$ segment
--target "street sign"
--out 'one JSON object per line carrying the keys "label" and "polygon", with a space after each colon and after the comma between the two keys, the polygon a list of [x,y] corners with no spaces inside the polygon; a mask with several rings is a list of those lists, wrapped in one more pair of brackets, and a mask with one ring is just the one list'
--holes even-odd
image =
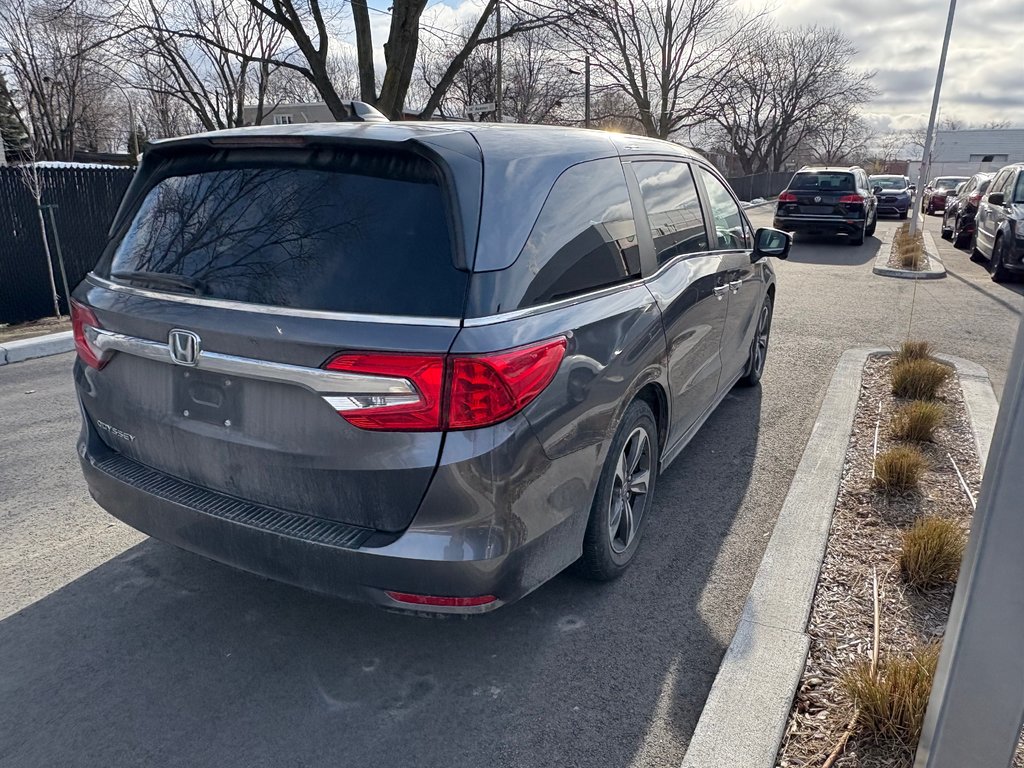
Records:
{"label": "street sign", "polygon": [[496,104],[493,102],[488,102],[486,103],[474,104],[467,107],[465,111],[467,115],[471,115],[482,114],[496,111]]}

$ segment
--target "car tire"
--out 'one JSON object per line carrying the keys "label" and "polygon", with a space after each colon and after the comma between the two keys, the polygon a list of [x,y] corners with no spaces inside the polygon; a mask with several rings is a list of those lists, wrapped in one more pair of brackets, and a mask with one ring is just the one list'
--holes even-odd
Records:
{"label": "car tire", "polygon": [[858,246],[863,245],[865,239],[866,233],[866,224],[862,226],[859,234],[855,236],[850,234],[848,243],[853,246]]}
{"label": "car tire", "polygon": [[965,245],[965,237],[961,225],[961,220],[959,216],[957,216],[954,222],[951,239],[954,247],[961,248]]}
{"label": "car tire", "polygon": [[[629,405],[613,438],[601,474],[584,538],[582,555],[573,568],[582,577],[598,581],[608,581],[620,577],[635,556],[652,505],[658,470],[659,451],[658,432],[653,412],[645,401],[637,399]],[[637,477],[646,473],[645,491],[641,494],[629,489],[629,484],[643,482]],[[639,449],[639,455],[630,453]]]}
{"label": "car tire", "polygon": [[865,228],[864,236],[873,236],[876,230],[877,226],[877,211],[869,226]]}
{"label": "car tire", "polygon": [[768,350],[773,313],[773,301],[771,296],[767,295],[764,300],[758,318],[744,374],[737,382],[738,386],[749,387],[755,386],[761,381]]}
{"label": "car tire", "polygon": [[979,262],[984,258],[977,246],[977,224],[971,237],[969,245],[970,254],[970,258],[972,261]]}
{"label": "car tire", "polygon": [[940,229],[940,234],[943,239],[951,240],[953,236],[952,228],[949,227],[948,220],[948,209],[943,215],[942,225]]}
{"label": "car tire", "polygon": [[993,282],[1000,283],[1004,283],[1012,280],[1012,273],[1006,268],[1004,263],[1003,244],[1004,240],[1001,235],[997,235],[993,248],[992,256],[990,262],[991,278]]}

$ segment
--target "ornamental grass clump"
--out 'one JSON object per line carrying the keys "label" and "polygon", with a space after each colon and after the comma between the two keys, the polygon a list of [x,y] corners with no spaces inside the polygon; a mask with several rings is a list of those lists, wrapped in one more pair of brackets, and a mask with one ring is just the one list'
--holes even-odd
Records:
{"label": "ornamental grass clump", "polygon": [[878,455],[875,460],[874,484],[877,489],[890,496],[904,495],[917,490],[921,478],[927,468],[927,461],[919,449],[911,446],[898,446]]}
{"label": "ornamental grass clump", "polygon": [[902,533],[902,545],[899,563],[902,575],[911,586],[922,590],[931,588],[956,580],[966,544],[966,534],[955,521],[937,516],[926,516],[918,519],[913,526]]}
{"label": "ornamental grass clump", "polygon": [[877,670],[873,673],[869,661],[859,663],[842,677],[842,687],[855,706],[857,714],[855,724],[861,731],[870,735],[877,741],[896,741],[908,747],[915,745],[919,739],[940,651],[938,643],[915,647],[909,654],[879,660]]}
{"label": "ornamental grass clump", "polygon": [[892,394],[897,397],[916,400],[935,400],[938,391],[951,375],[952,371],[949,367],[930,359],[913,359],[895,363],[891,372],[891,382]]}
{"label": "ornamental grass clump", "polygon": [[894,414],[891,421],[891,429],[894,439],[913,442],[933,442],[935,430],[942,422],[945,416],[946,410],[941,404],[922,400],[917,400],[899,407]]}

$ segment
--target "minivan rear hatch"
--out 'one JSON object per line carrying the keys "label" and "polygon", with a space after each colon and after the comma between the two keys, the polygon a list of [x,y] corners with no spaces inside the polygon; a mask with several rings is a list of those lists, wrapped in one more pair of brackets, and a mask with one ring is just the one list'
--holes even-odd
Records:
{"label": "minivan rear hatch", "polygon": [[108,448],[144,466],[206,489],[264,505],[382,531],[401,531],[412,520],[436,466],[444,436],[440,430],[398,431],[364,429],[346,419],[356,409],[415,401],[418,392],[408,379],[369,377],[326,369],[339,354],[365,352],[421,356],[447,353],[459,329],[469,275],[464,265],[457,263],[465,221],[456,222],[454,193],[438,158],[405,143],[391,147],[374,143],[300,146],[203,146],[149,154],[120,212],[111,243],[96,269],[76,291],[77,324],[101,359],[94,365],[76,364],[76,376],[85,412]]}

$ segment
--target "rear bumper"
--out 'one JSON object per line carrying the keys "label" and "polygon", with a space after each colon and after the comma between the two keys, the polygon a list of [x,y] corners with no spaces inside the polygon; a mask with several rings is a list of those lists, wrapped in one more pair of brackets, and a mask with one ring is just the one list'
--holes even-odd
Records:
{"label": "rear bumper", "polygon": [[857,235],[862,231],[865,223],[864,219],[848,219],[822,216],[812,217],[786,216],[775,216],[773,227],[789,232],[815,234],[834,234]]}
{"label": "rear bumper", "polygon": [[[436,613],[484,613],[513,602],[536,588],[577,558],[582,540],[578,516],[548,516],[548,526],[533,536],[497,542],[485,509],[466,510],[464,526],[436,529],[411,527],[401,534],[386,534],[308,516],[262,507],[196,487],[120,456],[103,444],[86,418],[77,450],[92,498],[114,517],[157,539],[230,566],[305,589],[392,609]],[[494,596],[494,600],[481,605],[463,606],[412,605],[390,598],[388,592],[451,597]],[[458,516],[458,510],[446,510],[450,516]]]}

